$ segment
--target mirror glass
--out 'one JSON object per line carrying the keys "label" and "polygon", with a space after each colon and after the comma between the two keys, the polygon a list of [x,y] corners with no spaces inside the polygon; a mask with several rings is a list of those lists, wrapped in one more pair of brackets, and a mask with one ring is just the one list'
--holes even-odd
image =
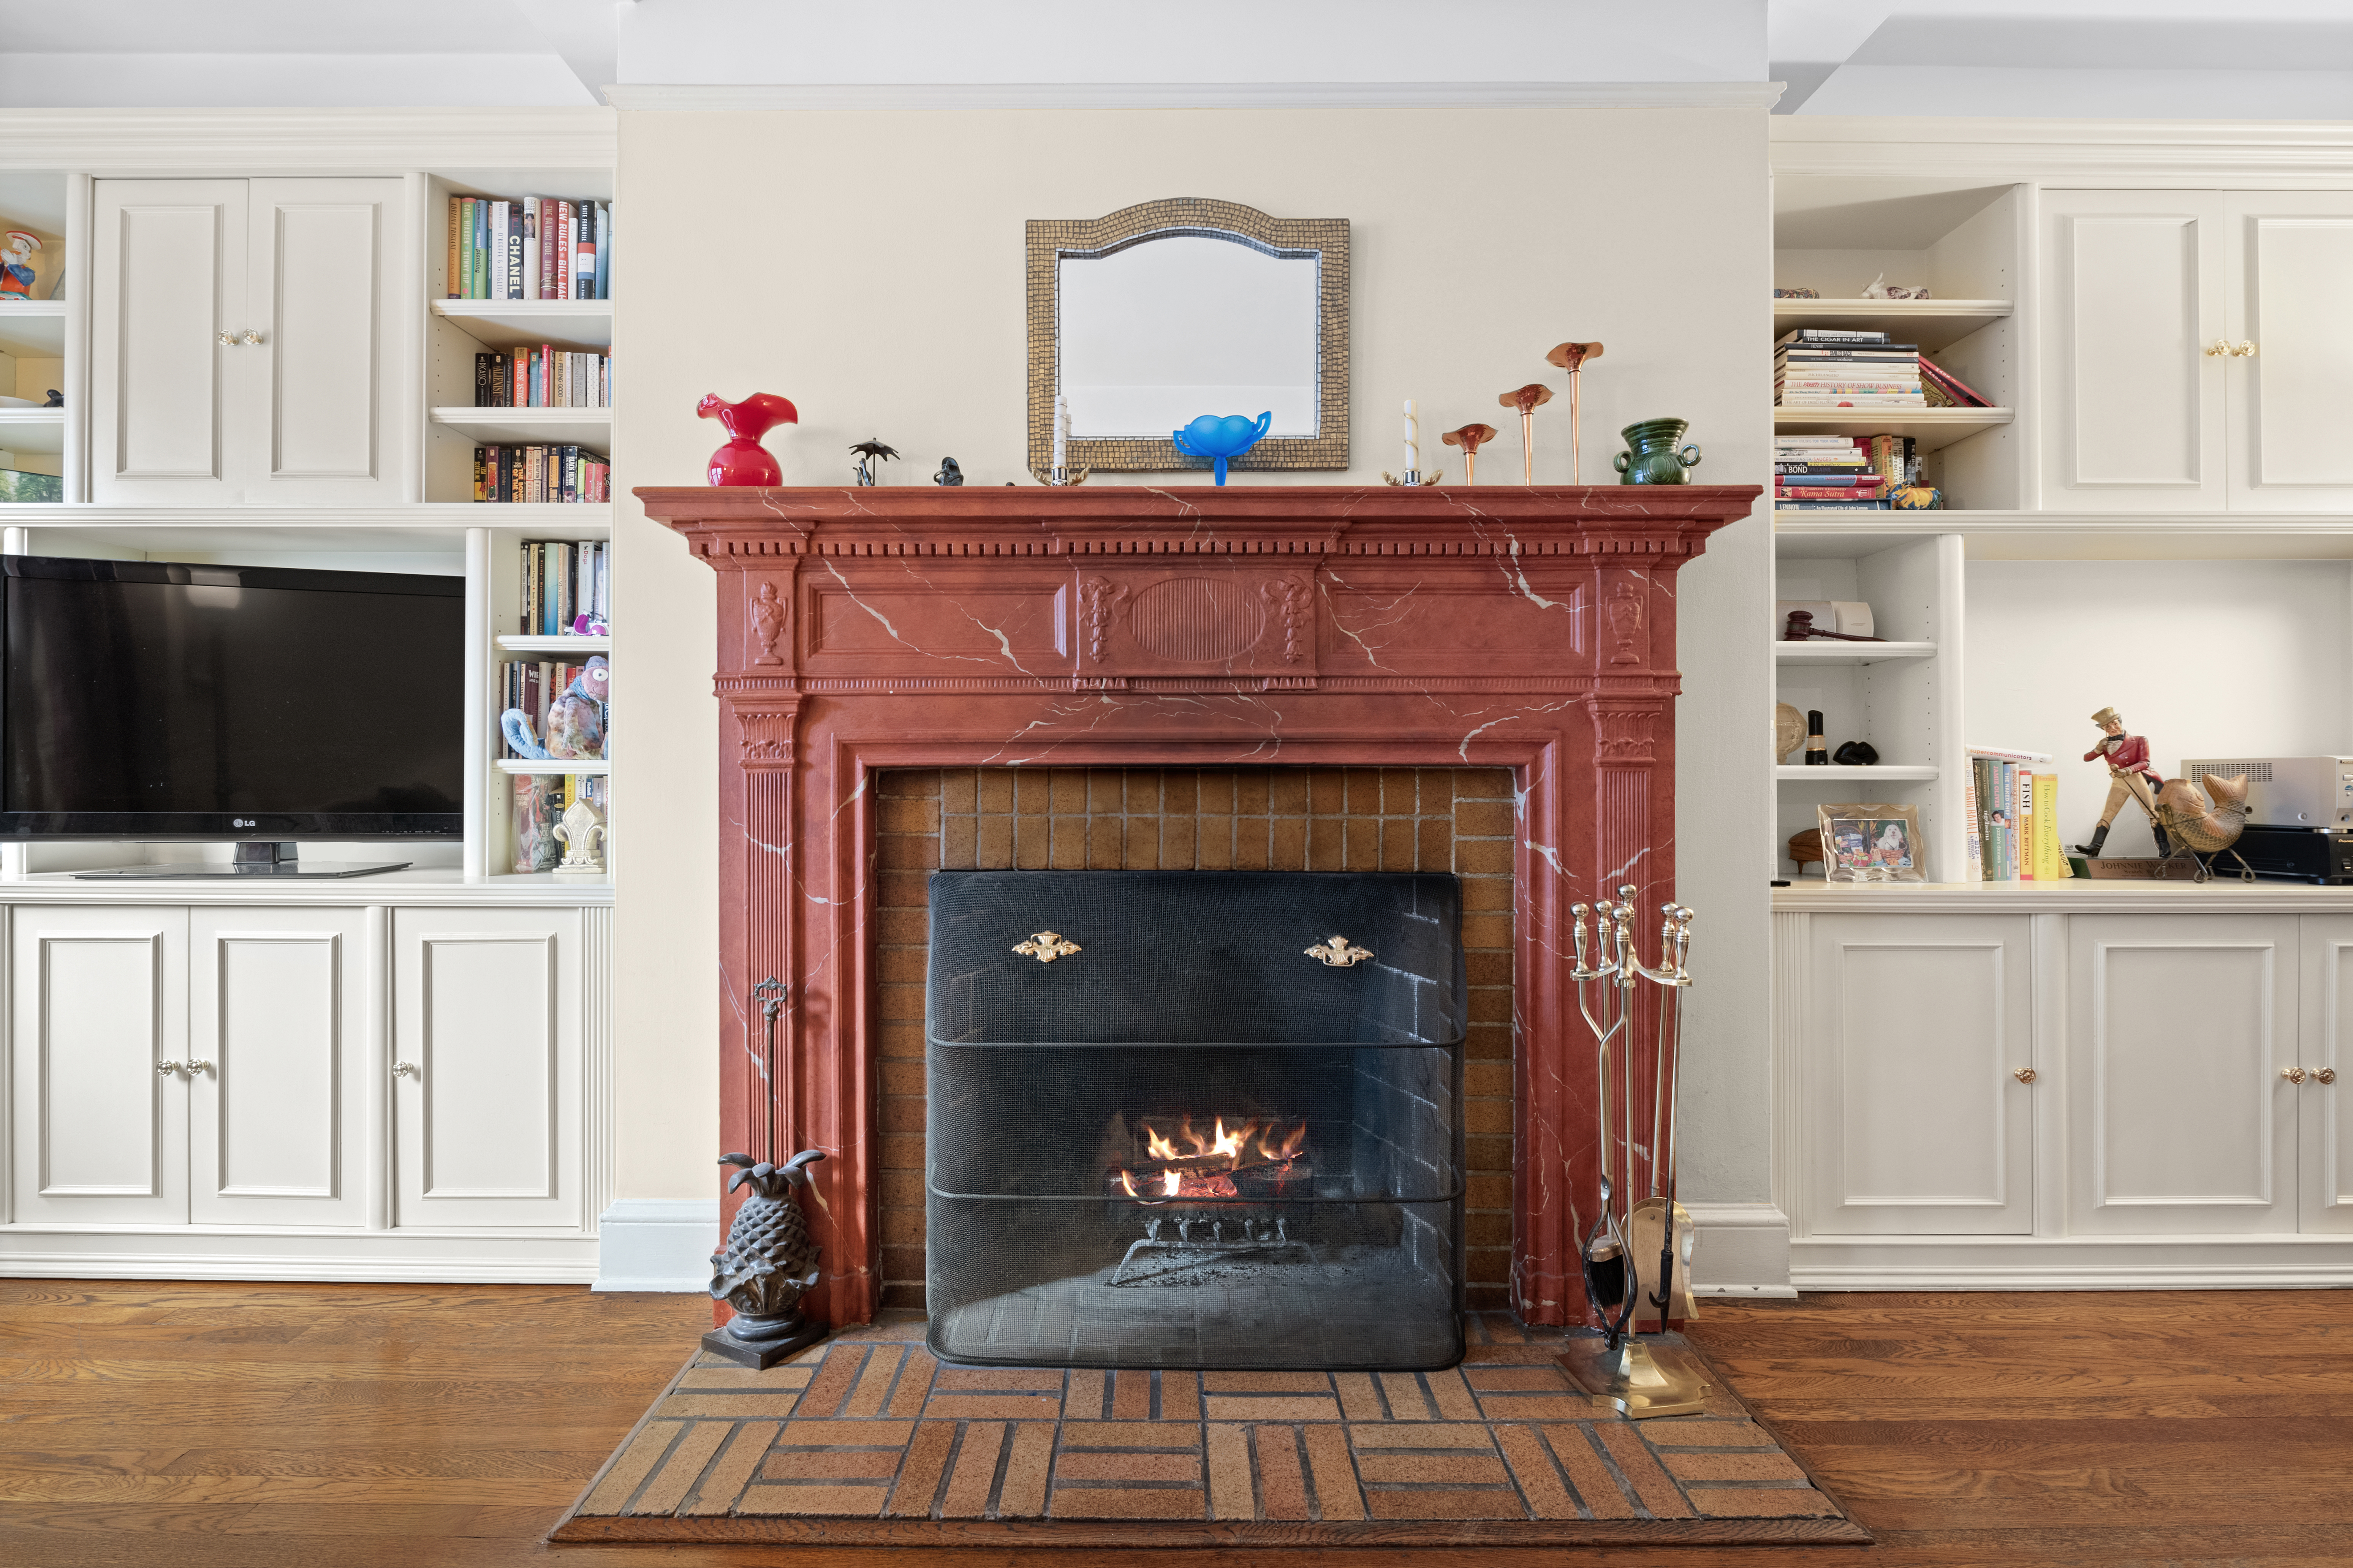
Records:
{"label": "mirror glass", "polygon": [[1275,253],[1237,237],[1174,234],[1148,237],[1104,254],[1057,258],[1057,329],[1060,394],[1067,397],[1072,438],[1166,438],[1200,415],[1273,415],[1270,436],[1313,438],[1320,434],[1320,256],[1314,252]]}

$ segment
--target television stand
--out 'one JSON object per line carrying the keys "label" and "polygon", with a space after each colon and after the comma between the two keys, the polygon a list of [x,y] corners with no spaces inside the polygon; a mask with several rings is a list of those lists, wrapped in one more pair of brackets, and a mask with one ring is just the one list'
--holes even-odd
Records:
{"label": "television stand", "polygon": [[375,863],[312,862],[306,865],[298,859],[298,844],[291,841],[240,841],[235,845],[232,861],[225,868],[211,862],[186,862],[111,868],[74,873],[76,879],[180,879],[264,877],[299,879],[344,879],[406,869],[412,862]]}

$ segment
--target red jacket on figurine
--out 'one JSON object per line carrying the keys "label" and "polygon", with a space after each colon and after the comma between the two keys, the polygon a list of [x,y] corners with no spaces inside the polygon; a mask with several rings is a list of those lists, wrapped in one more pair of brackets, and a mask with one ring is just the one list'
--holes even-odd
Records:
{"label": "red jacket on figurine", "polygon": [[2128,773],[2147,773],[2149,769],[2149,751],[2145,738],[2134,734],[2106,737],[2083,757],[2084,762],[2105,759],[2113,770]]}

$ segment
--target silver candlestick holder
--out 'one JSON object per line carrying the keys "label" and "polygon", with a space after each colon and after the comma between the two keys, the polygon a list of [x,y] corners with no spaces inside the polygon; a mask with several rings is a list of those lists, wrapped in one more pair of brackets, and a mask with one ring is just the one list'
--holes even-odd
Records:
{"label": "silver candlestick holder", "polygon": [[[1687,1278],[1693,1237],[1691,1216],[1676,1201],[1674,1102],[1682,1024],[1682,994],[1692,984],[1687,961],[1693,910],[1674,903],[1662,904],[1658,966],[1642,963],[1634,930],[1636,889],[1620,887],[1617,902],[1571,906],[1578,1006],[1597,1047],[1598,1218],[1587,1231],[1572,1200],[1572,1220],[1580,1228],[1579,1264],[1589,1303],[1601,1321],[1600,1331],[1575,1338],[1559,1363],[1577,1386],[1636,1419],[1700,1412],[1708,1388],[1704,1366],[1679,1341],[1664,1337],[1668,1321],[1695,1317]],[[1628,1033],[1644,984],[1660,987],[1646,1196],[1636,1201],[1635,1060]],[[1611,1101],[1614,1076],[1624,1110],[1614,1132]],[[1645,1305],[1657,1321],[1652,1333],[1640,1331]],[[1644,1268],[1651,1268],[1650,1290],[1644,1290]],[[1621,1059],[1613,1075],[1613,1047]]]}

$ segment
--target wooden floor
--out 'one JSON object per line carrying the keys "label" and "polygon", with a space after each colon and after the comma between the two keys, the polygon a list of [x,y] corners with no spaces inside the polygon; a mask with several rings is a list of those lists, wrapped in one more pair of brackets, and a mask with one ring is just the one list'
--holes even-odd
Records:
{"label": "wooden floor", "polygon": [[[0,1563],[15,1568],[468,1567],[532,1562],[642,1568],[881,1561],[849,1550],[544,1546],[539,1538],[677,1367],[708,1317],[700,1297],[596,1296],[581,1289],[0,1282]],[[2065,1295],[1817,1296],[1797,1303],[1710,1304],[1694,1334],[1750,1405],[1880,1541],[1870,1548],[1498,1552],[1287,1551],[1264,1560],[1371,1568],[1395,1562],[1559,1564],[1641,1560],[1646,1568],[1799,1560],[1844,1565],[2182,1563],[2344,1565],[2353,1555],[2353,1291]],[[891,1568],[920,1562],[1112,1568],[1112,1552],[928,1552],[899,1548]]]}

